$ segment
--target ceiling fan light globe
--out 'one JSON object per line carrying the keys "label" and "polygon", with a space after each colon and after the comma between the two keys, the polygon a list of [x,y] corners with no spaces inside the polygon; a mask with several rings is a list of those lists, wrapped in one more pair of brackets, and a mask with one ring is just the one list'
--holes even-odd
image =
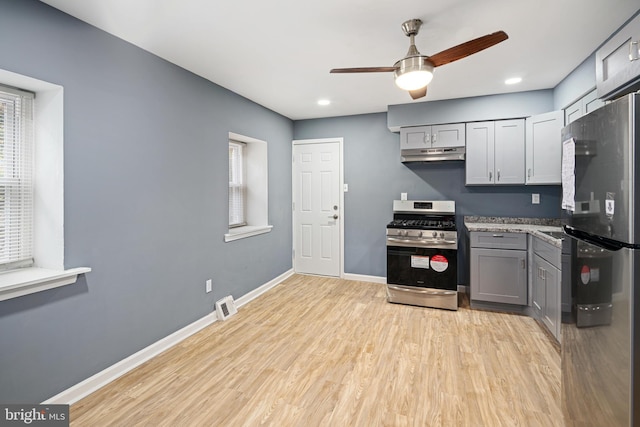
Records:
{"label": "ceiling fan light globe", "polygon": [[420,89],[426,87],[432,79],[433,75],[431,72],[425,71],[413,71],[401,75],[396,77],[395,84],[402,89],[407,91]]}
{"label": "ceiling fan light globe", "polygon": [[414,90],[424,88],[429,84],[433,77],[433,66],[428,62],[424,56],[417,56],[402,59],[395,64],[396,68],[395,75],[395,82],[397,86],[404,90]]}

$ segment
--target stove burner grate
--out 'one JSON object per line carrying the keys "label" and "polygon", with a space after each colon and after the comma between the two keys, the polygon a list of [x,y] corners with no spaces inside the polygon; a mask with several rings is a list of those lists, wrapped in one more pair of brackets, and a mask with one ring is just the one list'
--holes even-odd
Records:
{"label": "stove burner grate", "polygon": [[417,219],[397,219],[390,222],[387,227],[390,228],[397,228],[420,229],[455,229],[455,223],[450,220]]}

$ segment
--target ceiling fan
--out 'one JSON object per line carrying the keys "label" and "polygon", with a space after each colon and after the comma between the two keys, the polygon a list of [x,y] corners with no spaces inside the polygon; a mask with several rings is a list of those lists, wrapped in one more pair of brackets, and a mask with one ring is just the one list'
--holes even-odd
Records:
{"label": "ceiling fan", "polygon": [[414,100],[426,96],[427,87],[433,76],[433,71],[435,67],[447,64],[469,56],[506,40],[509,36],[503,31],[495,32],[469,41],[440,52],[432,56],[422,55],[417,49],[414,42],[414,37],[418,34],[422,21],[418,19],[412,19],[402,23],[402,28],[406,36],[410,37],[410,47],[405,57],[399,60],[392,67],[375,67],[341,68],[332,69],[329,73],[358,73],[381,72],[395,72],[395,83],[402,89],[407,90]]}

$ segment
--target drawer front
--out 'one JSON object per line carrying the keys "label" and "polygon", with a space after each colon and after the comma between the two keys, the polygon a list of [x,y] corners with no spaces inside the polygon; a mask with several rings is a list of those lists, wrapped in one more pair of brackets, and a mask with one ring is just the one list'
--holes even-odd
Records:
{"label": "drawer front", "polygon": [[480,248],[510,249],[523,250],[527,249],[527,233],[499,232],[470,232],[470,246]]}
{"label": "drawer front", "polygon": [[555,267],[559,269],[561,266],[561,249],[552,245],[549,243],[538,238],[533,238],[533,247],[534,253],[550,263]]}

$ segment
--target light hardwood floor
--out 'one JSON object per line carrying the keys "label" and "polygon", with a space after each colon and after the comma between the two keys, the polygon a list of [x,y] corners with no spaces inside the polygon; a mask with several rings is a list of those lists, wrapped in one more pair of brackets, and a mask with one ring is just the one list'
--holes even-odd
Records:
{"label": "light hardwood floor", "polygon": [[259,426],[563,426],[560,403],[560,356],[548,338],[532,318],[463,308],[456,312],[386,303],[384,285],[371,283],[295,275],[240,309],[238,313],[225,322],[217,322],[77,403],[71,406],[71,426]]}

